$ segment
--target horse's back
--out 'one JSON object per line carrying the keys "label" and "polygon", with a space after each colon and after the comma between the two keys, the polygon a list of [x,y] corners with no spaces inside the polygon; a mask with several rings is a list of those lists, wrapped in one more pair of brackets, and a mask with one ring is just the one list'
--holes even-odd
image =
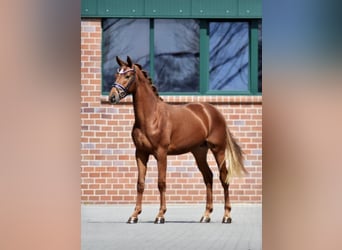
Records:
{"label": "horse's back", "polygon": [[187,108],[191,110],[197,115],[204,121],[205,121],[209,129],[213,126],[222,125],[226,126],[225,124],[225,120],[223,116],[219,110],[211,104],[209,103],[203,102],[199,102],[201,103],[190,103],[184,106]]}
{"label": "horse's back", "polygon": [[213,127],[221,126],[226,127],[225,119],[219,110],[210,103],[202,102],[196,102],[194,103],[188,103],[184,105],[169,105],[170,111],[170,117],[172,121],[178,121],[181,123],[201,123],[208,131]]}

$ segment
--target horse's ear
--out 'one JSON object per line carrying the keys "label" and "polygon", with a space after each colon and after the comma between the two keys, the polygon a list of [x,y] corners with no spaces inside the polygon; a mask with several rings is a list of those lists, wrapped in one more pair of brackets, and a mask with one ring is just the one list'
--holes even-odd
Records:
{"label": "horse's ear", "polygon": [[122,66],[127,64],[121,60],[118,56],[116,56],[116,60],[119,66]]}
{"label": "horse's ear", "polygon": [[132,62],[131,58],[128,56],[127,55],[127,59],[128,67],[132,68],[133,63]]}

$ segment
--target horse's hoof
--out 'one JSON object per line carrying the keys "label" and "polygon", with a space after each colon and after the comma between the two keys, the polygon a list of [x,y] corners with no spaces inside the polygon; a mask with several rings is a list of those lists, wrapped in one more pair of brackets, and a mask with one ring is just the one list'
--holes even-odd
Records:
{"label": "horse's hoof", "polygon": [[165,219],[162,217],[157,217],[154,222],[154,224],[164,224],[165,223]]}
{"label": "horse's hoof", "polygon": [[222,223],[226,224],[230,224],[232,221],[233,220],[229,217],[223,217]]}
{"label": "horse's hoof", "polygon": [[138,218],[136,217],[130,217],[127,222],[129,224],[136,224],[138,222]]}
{"label": "horse's hoof", "polygon": [[209,223],[210,221],[210,217],[204,216],[203,216],[200,221],[200,223]]}

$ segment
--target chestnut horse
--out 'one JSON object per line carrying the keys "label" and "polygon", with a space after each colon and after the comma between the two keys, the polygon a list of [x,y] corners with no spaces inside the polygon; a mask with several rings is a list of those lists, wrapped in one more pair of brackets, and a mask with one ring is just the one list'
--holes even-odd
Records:
{"label": "chestnut horse", "polygon": [[137,192],[137,197],[135,209],[127,223],[137,223],[138,217],[142,210],[142,200],[145,183],[145,178],[149,156],[153,155],[157,161],[158,173],[158,187],[160,194],[160,209],[155,220],[156,224],[165,223],[164,215],[167,209],[165,196],[166,186],[167,155],[175,155],[189,152],[193,154],[206,186],[206,207],[200,222],[210,222],[210,215],[213,210],[213,195],[212,191],[213,181],[213,174],[207,163],[207,154],[209,149],[213,154],[220,171],[220,180],[224,190],[224,214],[222,223],[231,223],[231,205],[229,199],[229,183],[232,176],[240,176],[248,171],[244,168],[242,150],[232,136],[226,125],[223,115],[214,107],[207,103],[191,103],[184,105],[171,105],[163,102],[151,80],[138,64],[133,64],[129,56],[126,63],[119,58],[115,57],[120,67],[116,74],[116,80],[109,94],[109,101],[116,104],[127,95],[132,94],[133,98],[135,121],[132,132],[132,136],[136,149],[135,156],[138,169]]}

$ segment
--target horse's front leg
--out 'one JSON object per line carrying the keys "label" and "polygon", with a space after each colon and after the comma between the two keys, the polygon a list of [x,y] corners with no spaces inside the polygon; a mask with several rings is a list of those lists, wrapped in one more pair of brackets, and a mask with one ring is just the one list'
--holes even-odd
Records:
{"label": "horse's front leg", "polygon": [[147,167],[148,157],[149,159],[149,154],[136,150],[136,159],[138,170],[137,192],[137,194],[136,205],[133,213],[128,220],[127,223],[131,223],[130,224],[139,222],[138,221],[138,215],[141,213],[142,209],[142,200],[145,184],[145,179]]}
{"label": "horse's front leg", "polygon": [[166,196],[165,198],[166,192],[166,178],[167,158],[167,154],[168,153],[164,152],[155,157],[157,158],[158,172],[158,187],[160,194],[160,207],[159,212],[156,218],[154,223],[157,224],[163,224],[165,221],[164,215],[167,209],[166,206]]}

